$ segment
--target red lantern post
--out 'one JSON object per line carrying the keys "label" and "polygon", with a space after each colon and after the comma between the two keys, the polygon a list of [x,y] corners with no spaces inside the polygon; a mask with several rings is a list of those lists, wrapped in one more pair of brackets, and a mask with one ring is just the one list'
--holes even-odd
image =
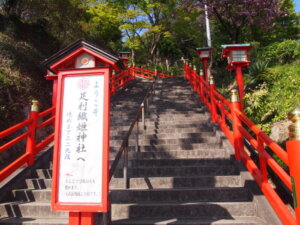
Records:
{"label": "red lantern post", "polygon": [[127,63],[127,62],[129,58],[130,54],[130,52],[128,51],[122,51],[120,52],[119,53],[119,57],[123,62],[126,67]]}
{"label": "red lantern post", "polygon": [[235,44],[231,45],[222,45],[223,49],[222,56],[223,58],[227,58],[228,62],[227,70],[236,70],[236,78],[238,86],[240,100],[242,109],[243,109],[243,106],[242,101],[244,97],[244,85],[243,81],[242,68],[245,67],[249,66],[250,62],[248,59],[248,51],[253,47],[249,45],[251,44]]}
{"label": "red lantern post", "polygon": [[207,82],[209,82],[208,66],[208,62],[210,58],[211,54],[211,48],[209,47],[205,47],[207,48],[198,48],[196,49],[197,51],[198,56],[199,54],[200,60],[201,61],[202,61],[204,65],[204,80]]}

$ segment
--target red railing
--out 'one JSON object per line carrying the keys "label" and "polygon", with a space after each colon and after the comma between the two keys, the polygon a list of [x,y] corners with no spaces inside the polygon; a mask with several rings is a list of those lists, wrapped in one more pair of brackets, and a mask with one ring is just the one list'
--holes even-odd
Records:
{"label": "red railing", "polygon": [[[288,155],[286,151],[282,148],[267,135],[241,111],[241,104],[236,98],[236,102],[233,95],[231,102],[225,99],[221,94],[216,91],[213,79],[208,82],[204,81],[203,76],[199,76],[196,70],[186,63],[184,63],[184,75],[191,85],[195,92],[199,94],[201,102],[205,104],[211,113],[211,117],[212,121],[217,123],[234,148],[236,160],[242,161],[254,178],[263,193],[284,225],[293,225],[297,224],[295,215],[284,202],[284,199],[276,191],[273,184],[270,183],[270,174],[273,173],[277,175],[281,182],[289,191],[288,195],[292,196],[292,188],[291,177],[274,159],[269,152],[271,152],[289,167]],[[252,146],[253,155],[248,149],[247,150],[246,141]],[[256,158],[258,159],[254,161],[253,153]]]}
{"label": "red railing", "polygon": [[159,78],[163,78],[174,77],[171,75],[169,75],[150,70],[132,66],[121,72],[117,74],[113,74],[111,77],[110,81],[111,91],[111,95],[113,95],[119,90],[123,88],[124,88],[125,85],[137,76],[142,77],[148,79],[153,79],[157,76],[161,77]]}
{"label": "red railing", "polygon": [[[54,137],[53,128],[50,134],[45,135],[41,138],[36,138],[39,134],[41,129],[45,128],[47,126],[51,126],[54,124],[55,116],[55,107],[51,107],[43,112],[39,113],[35,110],[31,111],[28,119],[1,132],[0,133],[0,139],[9,138],[11,136],[16,136],[12,138],[13,139],[6,142],[6,143],[0,146],[0,152],[9,151],[15,146],[19,145],[22,146],[21,142],[26,139],[26,143],[25,152],[11,163],[5,167],[0,171],[0,182],[7,178],[10,175],[22,166],[25,165],[32,165],[34,162],[35,156],[43,149],[53,141]],[[16,133],[22,133],[17,136],[16,135]]]}
{"label": "red railing", "polygon": [[110,81],[111,91],[111,95],[113,95],[119,90],[123,88],[124,88],[125,85],[133,79],[135,78],[133,73],[131,69],[131,68],[126,69],[128,70],[123,70],[123,71],[117,74],[113,74],[111,77]]}
{"label": "red railing", "polygon": [[130,69],[134,75],[135,76],[137,76],[149,79],[153,79],[157,76],[161,78],[165,78],[174,77],[174,76],[150,70],[137,67],[133,66]]}
{"label": "red railing", "polygon": [[[53,129],[51,134],[46,135],[41,141],[35,137],[39,136],[39,131],[47,126],[52,126],[52,129],[55,122],[55,107],[51,107],[43,112],[39,113],[35,110],[31,111],[28,119],[1,132],[0,133],[0,140],[5,143],[0,146],[0,153],[6,151],[12,151],[12,147],[17,147],[24,148],[24,141],[25,143],[25,152],[20,156],[12,162],[0,170],[0,182],[4,180],[23,165],[33,165],[36,154],[37,154],[54,140],[54,134]],[[158,76],[163,78],[172,76],[161,73],[154,71],[144,69],[133,66],[117,74],[113,74],[110,79],[110,88],[111,95],[115,95],[114,94],[137,76],[152,79]],[[12,139],[7,141],[2,141],[6,139]]]}

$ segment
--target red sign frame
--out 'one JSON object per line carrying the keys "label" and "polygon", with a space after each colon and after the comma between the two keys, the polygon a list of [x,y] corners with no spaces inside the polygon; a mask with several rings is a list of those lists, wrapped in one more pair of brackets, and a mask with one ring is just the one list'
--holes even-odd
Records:
{"label": "red sign frame", "polygon": [[[54,143],[53,164],[52,187],[52,194],[51,209],[54,211],[70,211],[77,212],[75,211],[86,212],[108,212],[108,188],[109,180],[108,182],[109,174],[109,139],[110,105],[109,82],[109,75],[110,71],[109,68],[94,68],[92,69],[79,69],[75,70],[61,71],[58,73],[57,106],[56,110],[55,133]],[[59,178],[60,158],[61,148],[60,143],[62,132],[61,130],[62,126],[62,111],[63,107],[64,81],[65,77],[86,76],[95,76],[95,75],[99,76],[100,75],[104,75],[104,96],[103,129],[103,141],[102,174],[102,193],[101,202],[97,203],[76,203],[60,202],[58,201],[59,191]]]}

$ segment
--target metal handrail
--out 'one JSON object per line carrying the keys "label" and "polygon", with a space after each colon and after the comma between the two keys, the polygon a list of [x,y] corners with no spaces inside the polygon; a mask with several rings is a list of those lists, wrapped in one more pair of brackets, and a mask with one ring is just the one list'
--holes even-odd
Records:
{"label": "metal handrail", "polygon": [[110,182],[118,166],[120,160],[123,153],[124,151],[124,165],[123,170],[124,186],[126,189],[129,188],[128,175],[127,170],[128,172],[128,148],[129,138],[132,132],[135,125],[136,125],[136,151],[138,151],[139,133],[139,129],[138,123],[141,116],[142,116],[142,120],[144,129],[145,129],[145,104],[148,108],[148,101],[149,97],[153,94],[154,88],[158,78],[158,76],[156,76],[151,86],[148,90],[143,100],[140,105],[135,118],[132,122],[130,127],[125,137],[124,138],[120,148],[110,169],[109,174],[109,180]]}

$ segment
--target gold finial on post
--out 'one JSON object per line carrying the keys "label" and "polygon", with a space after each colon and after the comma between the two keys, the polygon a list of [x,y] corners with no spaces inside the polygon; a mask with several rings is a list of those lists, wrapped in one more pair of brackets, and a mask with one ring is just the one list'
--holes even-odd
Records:
{"label": "gold finial on post", "polygon": [[300,140],[300,107],[298,107],[292,111],[287,114],[288,118],[292,123],[289,127],[289,139],[292,140]]}
{"label": "gold finial on post", "polygon": [[197,70],[196,65],[193,65],[193,70]]}
{"label": "gold finial on post", "polygon": [[31,109],[32,112],[38,112],[39,110],[39,101],[37,100],[32,100]]}
{"label": "gold finial on post", "polygon": [[238,91],[236,89],[232,89],[234,90],[231,90],[230,95],[231,93],[231,102],[239,102],[239,98]]}
{"label": "gold finial on post", "polygon": [[214,84],[214,78],[215,77],[211,76],[209,78],[209,84],[212,85]]}

